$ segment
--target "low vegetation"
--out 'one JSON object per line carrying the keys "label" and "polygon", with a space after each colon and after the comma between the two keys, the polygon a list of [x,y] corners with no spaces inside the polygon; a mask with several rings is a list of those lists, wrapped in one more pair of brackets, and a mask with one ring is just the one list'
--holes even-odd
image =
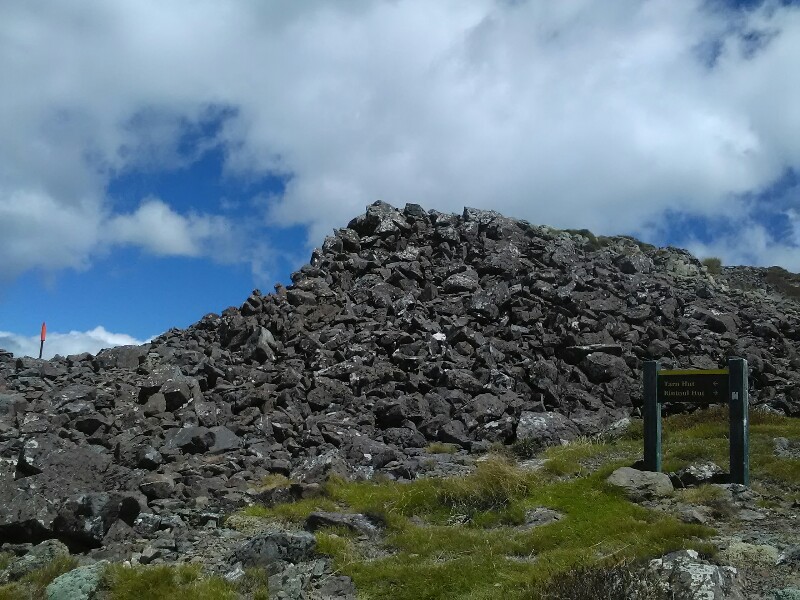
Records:
{"label": "low vegetation", "polygon": [[[336,530],[318,533],[318,551],[331,556],[338,570],[353,577],[363,598],[391,597],[400,599],[489,598],[637,598],[657,600],[668,597],[653,577],[643,575],[642,562],[677,548],[694,548],[707,557],[716,551],[706,540],[714,531],[707,527],[685,524],[663,512],[648,510],[626,500],[604,480],[617,466],[630,465],[642,456],[642,426],[635,423],[617,440],[580,439],[564,446],[537,451],[532,444],[519,443],[483,460],[472,475],[456,479],[424,479],[409,483],[328,481],[322,497],[267,508],[251,506],[246,513],[300,524],[313,510],[361,511],[386,525],[382,556],[375,558],[351,532]],[[663,425],[664,470],[676,470],[698,459],[707,459],[728,468],[728,411],[716,409],[665,418]],[[772,440],[777,436],[800,437],[800,421],[753,411],[751,418],[751,470],[754,486],[800,490],[800,461],[775,457]],[[682,492],[684,502],[706,506],[722,518],[728,506],[723,495],[716,486],[705,486]],[[526,514],[539,506],[560,512],[563,518],[546,526],[525,528]],[[530,472],[516,465],[516,459],[534,457],[544,460],[542,469]]]}
{"label": "low vegetation", "polygon": [[448,443],[435,442],[430,444],[426,448],[426,452],[430,454],[453,454],[457,452],[459,448],[456,444]]}
{"label": "low vegetation", "polygon": [[706,257],[700,262],[707,268],[708,273],[716,275],[722,273],[722,266],[721,259],[714,257]]}
{"label": "low vegetation", "polygon": [[[633,504],[604,480],[618,466],[629,465],[641,457],[642,428],[635,423],[615,441],[582,438],[564,446],[549,448],[535,454],[540,468],[529,470],[518,465],[516,456],[533,454],[530,448],[515,447],[482,458],[470,476],[448,479],[422,479],[411,482],[351,482],[334,478],[327,482],[322,496],[270,507],[253,506],[243,511],[246,515],[299,524],[314,510],[360,512],[383,526],[382,539],[369,543],[342,527],[318,532],[318,552],[331,556],[335,570],[353,577],[362,599],[433,600],[459,598],[474,600],[493,598],[563,600],[622,599],[659,600],[672,597],[645,568],[647,560],[676,549],[693,548],[708,558],[716,549],[706,541],[715,532],[709,527],[683,523],[671,515]],[[203,574],[199,566],[153,566],[129,568],[113,565],[105,572],[104,593],[109,600],[156,599],[224,600],[237,598],[268,599],[266,572],[255,568],[236,584]],[[715,409],[664,418],[663,428],[664,470],[675,470],[701,458],[728,468],[728,411]],[[753,411],[751,415],[751,474],[754,488],[791,498],[800,492],[800,460],[775,456],[774,437],[800,438],[800,421]],[[48,582],[76,565],[75,559],[61,559],[17,582],[0,587],[0,600],[44,598]],[[727,496],[717,486],[701,486],[675,492],[684,503],[709,507],[718,519],[730,516]],[[562,516],[547,525],[528,527],[529,515],[543,507]],[[275,478],[261,483],[267,488],[289,484],[288,480]],[[433,446],[427,451],[440,454],[445,448]],[[12,558],[0,555],[0,568]]]}
{"label": "low vegetation", "polygon": [[27,574],[19,581],[0,586],[0,600],[44,600],[46,596],[46,587],[57,577],[75,568],[78,564],[77,560],[71,557],[58,557],[49,564],[42,568]]}
{"label": "low vegetation", "polygon": [[106,585],[110,591],[109,600],[135,600],[146,598],[153,600],[234,600],[238,597],[235,586],[220,578],[204,576],[199,566],[194,565],[168,566],[145,566],[129,568],[114,564],[106,573]]}

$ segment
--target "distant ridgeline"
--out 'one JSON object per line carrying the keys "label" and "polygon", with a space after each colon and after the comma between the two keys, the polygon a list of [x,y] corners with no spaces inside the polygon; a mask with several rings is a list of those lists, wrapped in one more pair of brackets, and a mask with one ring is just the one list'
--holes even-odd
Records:
{"label": "distant ridgeline", "polygon": [[[459,216],[408,205],[401,211],[379,201],[330,237],[286,287],[266,296],[256,291],[240,307],[209,315],[185,330],[171,330],[149,344],[45,361],[0,355],[0,539],[23,542],[58,537],[77,547],[99,547],[120,520],[132,527],[138,514],[176,515],[195,506],[241,506],[247,483],[277,473],[308,482],[329,473],[411,479],[426,466],[419,450],[434,442],[475,450],[523,439],[536,447],[602,432],[641,410],[643,362],[657,359],[663,369],[720,369],[732,355],[748,360],[751,408],[800,416],[800,328],[797,276],[774,269],[726,268],[714,276],[689,252],[673,248],[657,248],[626,237],[599,237],[534,225],[486,211],[467,209]],[[137,529],[139,537],[157,536],[158,524]],[[692,410],[692,404],[681,403],[664,410]]]}

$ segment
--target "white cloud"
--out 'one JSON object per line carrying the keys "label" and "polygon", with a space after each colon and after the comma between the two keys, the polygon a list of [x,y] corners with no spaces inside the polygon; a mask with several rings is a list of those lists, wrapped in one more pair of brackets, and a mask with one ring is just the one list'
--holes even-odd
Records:
{"label": "white cloud", "polygon": [[104,239],[111,244],[131,244],[140,246],[155,254],[179,256],[199,256],[205,252],[208,243],[227,236],[230,230],[227,221],[220,217],[193,215],[183,216],[175,212],[161,200],[154,198],[147,198],[134,213],[116,216],[110,219],[104,232]]}
{"label": "white cloud", "polygon": [[[643,229],[668,209],[705,215],[744,209],[740,195],[762,189],[788,168],[800,169],[800,78],[794,76],[800,51],[800,9],[770,0],[754,11],[720,10],[721,2],[655,0],[528,2],[421,0],[280,3],[131,0],[110,3],[98,0],[80,3],[5,3],[0,11],[0,80],[11,83],[0,97],[0,215],[23,194],[38,194],[74,222],[89,214],[88,235],[51,242],[52,248],[26,251],[23,235],[8,225],[0,238],[0,253],[15,256],[12,268],[79,266],[110,241],[99,233],[106,226],[124,240],[157,253],[196,254],[222,222],[211,216],[177,215],[168,205],[145,202],[134,214],[118,215],[103,194],[110,175],[141,165],[177,165],[180,124],[200,122],[214,106],[233,110],[216,142],[223,144],[231,174],[276,172],[291,175],[285,195],[274,202],[269,218],[280,225],[306,224],[315,243],[332,227],[341,226],[376,198],[456,211],[465,205],[491,208],[538,223],[589,228],[606,233]],[[160,215],[176,224],[174,239],[149,226]],[[766,32],[771,41],[755,53],[748,50],[753,31]],[[51,229],[34,225],[32,237],[46,236]]]}
{"label": "white cloud", "polygon": [[[64,356],[86,352],[97,354],[101,349],[124,345],[143,345],[146,341],[138,340],[126,334],[108,332],[103,326],[98,326],[93,329],[85,332],[73,331],[66,333],[48,332],[43,353],[43,358],[48,359],[58,354]],[[39,335],[29,337],[7,332],[0,331],[0,348],[11,352],[16,356],[23,356],[38,357],[40,345]]]}

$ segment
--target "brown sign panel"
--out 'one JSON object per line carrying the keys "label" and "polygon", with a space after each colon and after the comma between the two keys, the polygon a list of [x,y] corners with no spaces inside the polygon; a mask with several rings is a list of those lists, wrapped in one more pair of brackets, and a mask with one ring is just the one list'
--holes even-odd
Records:
{"label": "brown sign panel", "polygon": [[658,372],[657,391],[658,402],[709,403],[727,403],[729,392],[729,369],[716,369],[714,370],[664,370]]}

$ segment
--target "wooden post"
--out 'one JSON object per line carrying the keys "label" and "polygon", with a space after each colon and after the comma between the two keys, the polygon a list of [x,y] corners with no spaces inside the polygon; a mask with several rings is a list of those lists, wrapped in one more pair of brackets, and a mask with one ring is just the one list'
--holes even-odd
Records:
{"label": "wooden post", "polygon": [[732,358],[728,360],[729,374],[730,439],[730,466],[731,482],[749,486],[749,424],[748,371],[747,360],[739,358]]}
{"label": "wooden post", "polygon": [[657,396],[657,382],[659,367],[658,361],[646,361],[644,365],[644,397],[643,410],[644,432],[644,466],[645,470],[657,472],[661,471],[661,408]]}

